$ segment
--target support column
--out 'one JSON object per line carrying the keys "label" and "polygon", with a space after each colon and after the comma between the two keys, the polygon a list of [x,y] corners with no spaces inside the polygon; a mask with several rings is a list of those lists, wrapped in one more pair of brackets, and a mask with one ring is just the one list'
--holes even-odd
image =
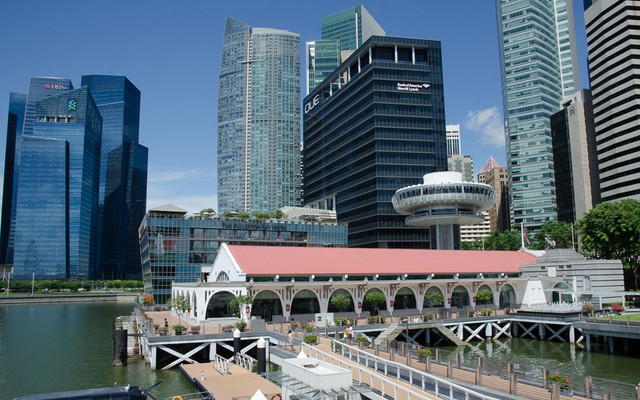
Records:
{"label": "support column", "polygon": [[485,338],[487,339],[491,339],[492,337],[492,324],[491,322],[487,322],[486,324],[485,333]]}
{"label": "support column", "polygon": [[234,356],[239,353],[241,352],[241,333],[240,331],[237,327],[233,334],[233,340]]}
{"label": "support column", "polygon": [[150,350],[150,364],[151,370],[156,370],[157,352],[157,346],[152,346]]}
{"label": "support column", "polygon": [[591,335],[588,333],[584,333],[584,335],[586,339],[586,350],[589,352],[591,352]]}
{"label": "support column", "polygon": [[614,353],[615,348],[614,345],[614,338],[613,336],[609,336],[608,339],[609,352],[612,353]]}
{"label": "support column", "polygon": [[214,360],[217,353],[217,345],[215,342],[211,342],[209,348],[209,361],[211,362]]}
{"label": "support column", "polygon": [[458,330],[457,334],[459,339],[462,340],[464,340],[464,326],[463,324],[459,324],[458,326]]}
{"label": "support column", "polygon": [[264,374],[266,371],[266,344],[264,338],[261,337],[258,341],[257,344],[257,353],[258,371],[257,369],[258,374]]}
{"label": "support column", "polygon": [[572,324],[569,330],[569,342],[572,344],[576,343],[575,342],[575,329]]}
{"label": "support column", "polygon": [[540,323],[538,326],[539,340],[544,340],[545,338],[545,328],[544,324]]}

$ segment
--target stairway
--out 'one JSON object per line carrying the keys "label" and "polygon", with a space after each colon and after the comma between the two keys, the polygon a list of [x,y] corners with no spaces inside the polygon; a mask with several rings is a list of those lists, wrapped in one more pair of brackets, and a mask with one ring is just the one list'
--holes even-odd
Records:
{"label": "stairway", "polygon": [[375,338],[374,343],[375,345],[379,346],[385,343],[394,339],[401,332],[402,328],[399,328],[397,323],[392,323]]}
{"label": "stairway", "polygon": [[459,346],[466,346],[465,342],[459,339],[460,338],[449,329],[441,324],[436,324],[432,327],[437,330],[438,330],[438,332],[454,345]]}

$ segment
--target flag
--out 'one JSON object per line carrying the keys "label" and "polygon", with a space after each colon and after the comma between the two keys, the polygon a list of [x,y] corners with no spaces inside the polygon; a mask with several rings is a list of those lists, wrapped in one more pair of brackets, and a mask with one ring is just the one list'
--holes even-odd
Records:
{"label": "flag", "polygon": [[523,223],[521,223],[521,230],[522,242],[522,246],[525,247],[525,243],[526,241],[526,245],[530,245],[530,241],[527,234],[525,229]]}

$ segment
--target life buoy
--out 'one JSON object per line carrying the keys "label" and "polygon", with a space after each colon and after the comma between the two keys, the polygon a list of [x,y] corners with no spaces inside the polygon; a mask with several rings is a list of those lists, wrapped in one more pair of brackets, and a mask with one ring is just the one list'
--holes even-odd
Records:
{"label": "life buoy", "polygon": [[175,396],[171,399],[174,400],[183,400],[181,396]]}
{"label": "life buoy", "polygon": [[282,400],[282,398],[281,394],[276,394],[271,396],[270,400]]}

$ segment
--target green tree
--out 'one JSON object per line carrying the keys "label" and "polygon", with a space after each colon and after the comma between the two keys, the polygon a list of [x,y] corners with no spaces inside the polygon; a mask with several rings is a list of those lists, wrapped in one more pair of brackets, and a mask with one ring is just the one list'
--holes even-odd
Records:
{"label": "green tree", "polygon": [[200,217],[207,219],[215,217],[216,213],[214,209],[212,208],[204,208],[206,209],[202,209],[199,213]]}
{"label": "green tree", "polygon": [[618,259],[622,261],[624,268],[625,285],[627,289],[637,290],[639,286],[638,277],[640,258],[640,202],[633,199],[626,199],[621,201],[600,203],[586,214],[577,224],[584,253],[589,256],[599,259]]}
{"label": "green tree", "polygon": [[533,248],[537,250],[542,250],[554,248],[572,248],[571,229],[571,224],[561,221],[550,221],[543,224],[540,230],[537,231],[533,239]]}
{"label": "green tree", "polygon": [[338,308],[339,311],[342,312],[351,304],[351,300],[349,297],[341,295],[337,295],[339,296],[335,296],[330,299],[330,304],[334,307]]}
{"label": "green tree", "polygon": [[250,218],[251,217],[249,213],[245,212],[239,212],[237,216],[239,219],[244,220],[249,220]]}
{"label": "green tree", "polygon": [[386,303],[386,298],[384,294],[380,291],[372,291],[368,293],[365,297],[365,301],[367,301],[371,306],[371,311],[373,315],[378,315],[379,306]]}
{"label": "green tree", "polygon": [[442,293],[438,291],[434,291],[430,292],[425,293],[425,299],[429,307],[431,308],[435,306],[442,306],[444,303],[444,297]]}
{"label": "green tree", "polygon": [[174,298],[169,298],[166,303],[167,307],[175,311],[179,318],[179,325],[181,325],[181,314],[189,310],[190,310],[190,304],[188,300],[185,296],[178,296]]}
{"label": "green tree", "polygon": [[479,238],[470,244],[467,244],[461,247],[464,250],[487,250],[495,250],[516,251],[520,249],[521,243],[520,233],[517,231],[508,231],[502,232],[496,231],[492,231],[490,235],[484,238],[484,246],[483,243],[483,239]]}
{"label": "green tree", "polygon": [[286,214],[284,214],[284,212],[278,209],[278,210],[273,211],[271,215],[272,215],[272,218],[277,219],[282,219],[286,218]]}
{"label": "green tree", "polygon": [[240,313],[242,320],[247,321],[248,319],[248,314],[246,308],[247,305],[252,305],[253,301],[252,296],[248,295],[239,295],[233,299],[229,303],[229,307],[233,310]]}
{"label": "green tree", "polygon": [[490,303],[493,297],[492,292],[489,290],[481,290],[476,293],[476,300],[478,304],[486,304]]}

